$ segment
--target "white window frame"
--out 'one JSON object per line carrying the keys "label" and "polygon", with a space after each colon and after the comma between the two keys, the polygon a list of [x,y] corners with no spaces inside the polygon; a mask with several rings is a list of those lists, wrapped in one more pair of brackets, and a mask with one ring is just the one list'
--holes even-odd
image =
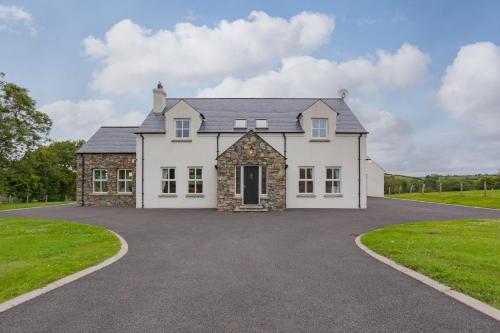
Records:
{"label": "white window frame", "polygon": [[[235,196],[242,196],[243,186],[243,167],[240,165],[239,165],[235,167]],[[239,187],[238,184],[237,179],[238,173],[238,169],[239,171]]]}
{"label": "white window frame", "polygon": [[[315,189],[314,178],[314,167],[310,166],[300,166],[299,168],[298,181],[298,193],[301,194],[314,194]],[[312,192],[308,192],[307,189],[307,184],[308,182],[312,182]],[[305,178],[301,178],[300,173],[301,169],[305,169]],[[302,192],[300,190],[300,183],[304,181],[304,190],[306,191]],[[307,169],[311,169],[311,178],[307,178]]]}
{"label": "white window frame", "polygon": [[[190,119],[186,118],[178,118],[180,119],[175,119],[175,125],[174,129],[175,133],[174,133],[176,138],[179,139],[186,139],[190,138],[190,132],[191,134],[190,127]],[[177,125],[180,121],[182,127],[178,128]],[[187,129],[187,136],[184,135],[184,131]],[[181,134],[179,137],[178,133],[178,131],[179,129]],[[187,123],[187,128],[184,126],[185,124],[186,121]]]}
{"label": "white window frame", "polygon": [[[165,194],[176,194],[177,192],[177,179],[176,181],[177,176],[177,172],[175,167],[162,167],[161,170],[161,181],[160,185],[161,185],[160,193]],[[164,192],[164,183],[168,181],[168,192]],[[171,182],[175,183],[175,190],[173,193],[171,190]],[[174,178],[170,178],[170,170],[174,170]],[[167,173],[167,178],[164,178],[164,170],[168,170]]]}
{"label": "white window frame", "polygon": [[[191,195],[196,194],[194,195],[202,194],[204,193],[203,174],[204,174],[203,169],[203,167],[199,166],[190,166],[192,167],[188,167],[187,178],[187,191],[188,195]],[[189,184],[190,182],[194,182],[194,192],[189,192]],[[191,169],[195,169],[195,178],[190,178],[190,171]],[[202,190],[201,192],[197,192],[197,183],[201,183]],[[201,177],[197,179],[197,174],[196,169],[200,169],[201,171]]]}
{"label": "white window frame", "polygon": [[[342,175],[342,168],[339,166],[327,166],[325,170],[325,193],[328,194],[341,194],[342,192],[342,179],[341,181]],[[338,182],[338,186],[339,190],[338,192],[334,192],[334,186],[335,182]],[[327,186],[328,182],[331,182],[330,188],[332,192],[327,192]],[[333,170],[331,171],[332,175],[332,178],[328,178],[328,170]],[[335,178],[335,169],[338,169],[338,178]]]}
{"label": "white window frame", "polygon": [[[106,169],[96,168],[98,169],[93,169],[92,173],[93,177],[93,193],[95,193],[104,194],[109,193],[108,180],[108,170]],[[102,176],[102,172],[105,171],[105,178],[102,178],[96,179],[96,171],[99,171],[100,175],[101,176]],[[99,182],[100,184],[101,191],[96,191],[96,182]],[[106,191],[102,191],[103,185],[103,183],[106,183]]]}
{"label": "white window frame", "polygon": [[[311,121],[311,137],[314,139],[324,139],[328,138],[328,118],[312,118]],[[325,127],[315,127],[314,123],[316,122],[314,121],[324,121],[325,125]],[[325,131],[325,135],[323,136],[320,135],[316,136],[314,134],[315,130],[319,130],[318,131],[324,130]]]}
{"label": "white window frame", "polygon": [[[256,128],[265,129],[269,128],[268,127],[268,123],[267,119],[256,119]],[[260,124],[258,123],[261,122]]]}
{"label": "white window frame", "polygon": [[[268,193],[268,169],[266,165],[261,165],[259,168],[259,194],[262,195],[266,196]],[[262,186],[262,182],[264,178],[263,175],[263,171],[265,168],[265,187]],[[264,191],[265,189],[265,193]]]}
{"label": "white window frame", "polygon": [[[235,129],[243,129],[247,128],[247,120],[245,119],[235,119],[234,126]],[[238,122],[242,122],[243,123],[238,123]]]}
{"label": "white window frame", "polygon": [[[131,169],[118,169],[117,172],[117,193],[132,193],[133,189],[133,174]],[[120,183],[125,183],[125,191],[120,191]],[[120,171],[124,171],[125,173],[125,178],[120,178]],[[131,185],[131,190],[127,192],[128,184],[126,183],[130,183]],[[127,177],[127,172],[129,171],[131,175],[131,177],[129,180]]]}

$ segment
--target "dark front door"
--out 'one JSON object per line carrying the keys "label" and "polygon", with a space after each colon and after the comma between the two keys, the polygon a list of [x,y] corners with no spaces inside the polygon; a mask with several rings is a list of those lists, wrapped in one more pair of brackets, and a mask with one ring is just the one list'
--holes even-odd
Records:
{"label": "dark front door", "polygon": [[244,204],[258,204],[258,192],[259,166],[244,166]]}

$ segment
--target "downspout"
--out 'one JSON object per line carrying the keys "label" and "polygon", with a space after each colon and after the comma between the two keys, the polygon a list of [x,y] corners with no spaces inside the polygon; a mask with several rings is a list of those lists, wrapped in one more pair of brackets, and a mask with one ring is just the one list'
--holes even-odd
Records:
{"label": "downspout", "polygon": [[217,135],[216,140],[217,144],[216,151],[216,159],[218,158],[219,154],[219,142],[220,134],[222,133],[218,132]]}
{"label": "downspout", "polygon": [[144,138],[143,134],[140,134],[141,138],[141,146],[142,144],[141,151],[141,208],[144,208]]}
{"label": "downspout", "polygon": [[286,174],[287,166],[287,143],[286,136],[285,132],[282,133],[283,137],[284,147],[285,167],[284,173],[285,181],[285,190],[284,205],[285,210],[287,206],[287,200],[286,202],[287,194],[287,172]]}
{"label": "downspout", "polygon": [[358,141],[358,208],[361,208],[361,140],[362,134],[359,134]]}
{"label": "downspout", "polygon": [[85,155],[83,154],[81,154],[82,162],[82,169],[81,186],[81,206],[84,206],[85,204],[84,194],[85,194],[84,188],[85,180]]}

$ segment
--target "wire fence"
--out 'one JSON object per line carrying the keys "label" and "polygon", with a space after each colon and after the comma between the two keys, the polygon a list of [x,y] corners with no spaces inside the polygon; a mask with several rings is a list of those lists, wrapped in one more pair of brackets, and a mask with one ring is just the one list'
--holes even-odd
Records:
{"label": "wire fence", "polygon": [[384,193],[389,195],[394,194],[417,193],[431,193],[454,192],[459,192],[461,193],[469,191],[482,191],[484,196],[488,196],[488,193],[492,191],[500,190],[500,178],[499,180],[487,181],[431,181],[433,182],[425,181],[416,181],[412,182],[404,181],[399,182],[397,181],[390,181],[385,183],[384,188]]}

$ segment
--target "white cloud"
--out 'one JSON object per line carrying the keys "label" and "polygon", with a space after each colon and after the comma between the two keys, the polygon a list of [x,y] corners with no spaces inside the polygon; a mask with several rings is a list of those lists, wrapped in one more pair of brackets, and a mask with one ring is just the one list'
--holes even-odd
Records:
{"label": "white cloud", "polygon": [[446,73],[442,79],[442,85],[437,95],[439,105],[445,110],[452,113],[459,119],[470,124],[475,133],[481,136],[485,136],[500,138],[500,47],[488,42],[481,42],[462,47],[451,65],[447,68]]}
{"label": "white cloud", "polygon": [[161,78],[176,84],[207,83],[218,81],[230,75],[242,76],[255,75],[276,65],[282,58],[309,54],[326,42],[334,28],[334,20],[329,16],[317,13],[303,12],[287,20],[280,17],[272,17],[261,11],[253,11],[247,19],[240,19],[230,22],[222,20],[215,27],[199,26],[187,22],[176,24],[173,31],[161,30],[154,32],[143,27],[128,19],[123,20],[114,25],[106,34],[104,40],[89,36],[83,42],[87,55],[94,59],[99,60],[102,68],[94,74],[91,87],[104,93],[122,93],[135,91],[156,81]]}
{"label": "white cloud", "polygon": [[363,57],[361,57],[340,63],[332,60],[319,59],[309,56],[297,56],[283,59],[281,68],[247,79],[240,79],[232,77],[226,78],[217,86],[200,90],[198,94],[204,97],[227,96],[234,97],[238,96],[247,97],[282,97],[286,96],[295,97],[335,97],[339,88],[347,88],[351,93],[367,95],[388,89],[399,88],[406,88],[416,85],[425,79],[430,58],[415,46],[405,43],[393,54],[383,50],[378,50],[376,62]]}
{"label": "white cloud", "polygon": [[32,22],[33,20],[31,14],[27,12],[21,8],[11,5],[0,5],[0,30],[14,31],[16,27],[20,24],[25,26],[29,30],[32,35],[36,35],[36,29],[33,27]]}
{"label": "white cloud", "polygon": [[114,110],[113,101],[106,99],[89,99],[76,102],[68,100],[62,100],[47,104],[41,107],[40,110],[48,114],[53,122],[51,137],[58,139],[88,139],[100,126],[107,125],[127,125],[138,126],[143,120],[145,115],[140,112],[119,113]]}

